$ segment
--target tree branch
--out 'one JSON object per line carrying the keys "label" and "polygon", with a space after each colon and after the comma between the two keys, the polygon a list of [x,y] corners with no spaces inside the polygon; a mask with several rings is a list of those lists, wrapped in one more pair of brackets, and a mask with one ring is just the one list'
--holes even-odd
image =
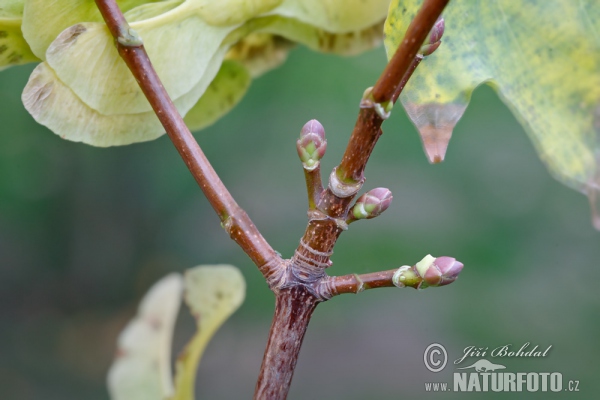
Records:
{"label": "tree branch", "polygon": [[204,154],[169,97],[154,69],[148,57],[141,40],[129,26],[115,0],[96,0],[97,5],[115,41],[119,53],[128,66],[183,160],[219,217],[224,228],[259,268],[270,284],[279,280],[279,276],[282,272],[281,259],[263,237],[245,212],[240,208],[222,182]]}
{"label": "tree branch", "polygon": [[402,42],[392,57],[370,93],[364,95],[360,114],[341,162],[337,170],[337,174],[340,181],[359,185],[364,179],[363,172],[375,144],[382,133],[380,127],[385,117],[379,110],[389,108],[394,97],[397,99],[400,93],[394,95],[403,78],[407,77],[406,82],[415,68],[411,69],[421,46],[445,7],[450,0],[425,0],[421,8],[409,26]]}
{"label": "tree branch", "polygon": [[386,287],[411,287],[417,289],[422,289],[432,286],[443,286],[454,282],[464,265],[451,257],[446,256],[435,258],[428,255],[418,263],[411,267],[407,266],[403,266],[397,269],[364,274],[351,274],[342,276],[328,277],[320,281],[318,290],[326,296],[332,297],[340,294],[349,293],[357,294],[365,290]]}
{"label": "tree branch", "polygon": [[373,98],[375,102],[381,104],[391,100],[397,86],[408,70],[411,64],[417,55],[421,46],[437,20],[450,0],[425,0],[418,13],[409,26],[403,40],[373,88]]}
{"label": "tree branch", "polygon": [[[364,169],[374,147],[382,132],[381,125],[389,112],[391,101],[405,77],[404,85],[416,66],[413,62],[422,44],[449,0],[427,0],[409,27],[403,43],[383,72],[375,87],[381,93],[376,98],[371,90],[366,91],[361,102],[361,110],[340,165],[330,173],[328,188],[317,198],[314,194],[314,184],[307,177],[307,186],[309,194],[309,222],[299,245],[290,261],[284,286],[301,288],[303,302],[297,302],[298,312],[305,316],[308,305],[312,307],[334,295],[326,284],[328,278],[324,270],[333,264],[330,259],[339,234],[347,228],[348,214],[353,199],[361,188],[364,181]],[[281,351],[281,328],[303,333],[293,340],[285,342],[286,350],[297,357],[309,318],[295,318],[293,313],[284,313],[276,311],[273,321],[254,398],[274,400],[286,399],[295,362],[283,366],[284,374],[278,369],[277,358],[272,356]],[[277,299],[277,304],[283,303],[288,304],[299,299],[297,291],[282,290]],[[388,275],[365,277],[374,288],[392,282],[393,274],[389,280]],[[339,280],[339,292],[357,287],[349,280]],[[317,202],[315,210],[310,200]]]}
{"label": "tree branch", "polygon": [[[276,309],[255,393],[255,399],[277,400],[286,398],[302,342],[311,316],[318,303],[340,293],[357,292],[361,289],[394,285],[399,286],[419,281],[418,285],[440,286],[452,282],[462,267],[462,263],[446,263],[440,266],[429,260],[424,264],[425,259],[414,267],[402,267],[397,270],[378,273],[329,278],[324,269],[330,266],[334,246],[340,233],[347,228],[347,219],[351,203],[363,184],[365,166],[381,133],[381,124],[387,117],[404,76],[404,84],[416,66],[414,61],[420,47],[448,0],[427,0],[409,27],[405,39],[373,88],[365,92],[356,124],[341,162],[331,173],[328,188],[323,191],[320,180],[319,162],[325,151],[324,132],[312,121],[307,129],[303,129],[298,145],[298,151],[304,166],[309,199],[309,223],[292,259],[283,261],[261,235],[244,211],[238,206],[213,169],[174,106],[151,65],[140,39],[130,28],[114,0],[95,0],[116,43],[119,53],[133,74],[179,153],[220,218],[223,226],[259,268],[276,294]],[[369,218],[385,209],[391,200],[391,193],[380,187],[361,203],[353,218]]]}
{"label": "tree branch", "polygon": [[[381,124],[387,118],[392,100],[400,94],[399,87],[404,85],[418,64],[415,60],[421,47],[449,0],[426,0],[409,26],[403,41],[382,73],[374,88],[366,90],[361,101],[359,115],[340,164],[330,174],[328,187],[321,196],[317,209],[323,216],[311,215],[308,226],[292,260],[291,268],[298,266],[303,270],[313,271],[314,276],[323,276],[325,268],[331,265],[328,255],[332,254],[334,246],[340,233],[345,229],[351,202],[361,188],[364,182],[364,170],[371,154],[381,134]],[[314,281],[313,276],[307,281]]]}
{"label": "tree branch", "polygon": [[254,399],[259,400],[285,399],[289,390],[302,342],[311,316],[318,303],[317,299],[302,286],[296,286],[291,289],[284,289],[277,295],[276,306],[269,337],[255,390]]}
{"label": "tree branch", "polygon": [[300,136],[297,142],[297,151],[303,165],[308,197],[309,211],[315,210],[317,205],[320,200],[323,190],[321,179],[320,162],[326,151],[327,143],[323,126],[316,120],[311,120],[304,125],[301,131]]}

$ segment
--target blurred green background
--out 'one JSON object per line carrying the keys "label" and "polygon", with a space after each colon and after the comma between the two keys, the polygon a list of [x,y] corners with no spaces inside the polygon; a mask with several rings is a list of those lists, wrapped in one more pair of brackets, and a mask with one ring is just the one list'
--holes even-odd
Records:
{"label": "blurred green background", "polygon": [[[444,164],[428,165],[416,132],[399,106],[384,127],[385,132],[369,163],[365,189],[384,185],[394,192],[394,202],[382,218],[354,223],[336,247],[330,275],[390,269],[419,261],[426,254],[454,256],[466,264],[459,280],[450,286],[422,291],[383,289],[339,297],[318,307],[308,331],[289,399],[334,399],[463,398],[465,394],[425,394],[424,383],[450,381],[454,365],[435,375],[423,365],[423,351],[433,341],[445,345],[452,363],[467,345],[493,348],[504,344],[554,346],[545,359],[493,359],[512,372],[561,372],[565,379],[580,380],[578,394],[520,393],[518,398],[594,398],[600,392],[599,295],[600,234],[591,227],[587,199],[553,180],[540,162],[522,128],[490,88],[478,88],[465,115],[456,129]],[[275,302],[256,268],[228,237],[166,136],[149,143],[105,149],[64,141],[34,121],[24,109],[19,98],[33,65],[9,69],[0,74],[0,399],[106,399],[105,378],[119,332],[135,312],[136,304],[149,286],[165,274],[201,264],[228,263],[239,266],[248,282],[247,301],[209,345],[199,371],[197,399],[251,399]],[[325,126],[329,145],[323,165],[325,175],[339,161],[356,117],[358,101],[364,89],[374,83],[386,60],[382,48],[354,58],[340,58],[296,49],[282,67],[256,80],[239,106],[217,124],[195,135],[218,173],[273,247],[287,257],[291,256],[306,225],[306,199],[302,169],[294,148],[301,125],[315,117]],[[178,322],[174,353],[182,347],[194,328],[192,318],[183,311]],[[515,398],[513,393],[480,393],[466,397]]]}

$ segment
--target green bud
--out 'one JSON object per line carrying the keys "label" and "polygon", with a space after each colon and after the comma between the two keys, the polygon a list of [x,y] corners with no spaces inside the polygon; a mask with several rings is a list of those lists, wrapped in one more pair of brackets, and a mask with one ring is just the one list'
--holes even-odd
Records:
{"label": "green bud", "polygon": [[323,126],[318,121],[313,119],[304,125],[300,133],[300,137],[297,142],[297,151],[305,169],[310,171],[314,169],[318,166],[321,159],[324,155],[326,151],[327,143]]}
{"label": "green bud", "polygon": [[357,200],[351,211],[354,218],[352,219],[368,219],[376,217],[386,210],[389,206],[393,198],[390,190],[386,188],[375,188],[364,194]]}
{"label": "green bud", "polygon": [[415,271],[413,267],[407,266],[402,266],[393,274],[392,279],[393,284],[397,287],[402,288],[409,286],[416,288],[420,284],[421,280],[419,276]]}

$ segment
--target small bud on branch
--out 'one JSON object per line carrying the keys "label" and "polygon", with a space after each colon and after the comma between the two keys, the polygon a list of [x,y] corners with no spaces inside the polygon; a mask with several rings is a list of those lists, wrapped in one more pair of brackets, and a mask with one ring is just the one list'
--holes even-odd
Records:
{"label": "small bud on branch", "polygon": [[299,139],[296,144],[298,154],[303,165],[308,197],[309,206],[309,210],[315,210],[316,206],[320,199],[323,189],[320,170],[320,161],[326,152],[327,144],[325,137],[325,132],[321,123],[314,118],[305,124],[301,130]]}
{"label": "small bud on branch", "polygon": [[382,103],[378,103],[374,100],[372,92],[373,87],[369,87],[364,91],[362,99],[361,98],[360,108],[366,109],[367,108],[372,108],[382,120],[386,120],[390,117],[394,102],[390,100]]}
{"label": "small bud on branch", "polygon": [[423,289],[432,286],[442,286],[450,284],[456,280],[464,265],[454,258],[444,256],[436,258],[428,255],[413,267],[403,266],[396,271],[392,279],[395,286],[400,287],[404,287],[409,286],[418,289]]}
{"label": "small bud on branch", "polygon": [[297,142],[297,151],[305,169],[310,171],[315,169],[326,152],[327,144],[325,137],[325,132],[323,127],[317,120],[313,119],[306,123],[303,127],[300,133],[300,137]]}
{"label": "small bud on branch", "polygon": [[349,223],[359,219],[369,219],[377,217],[389,207],[393,198],[391,191],[386,188],[375,188],[364,194],[357,200],[350,213],[347,222]]}
{"label": "small bud on branch", "polygon": [[451,257],[441,257],[435,258],[428,254],[423,260],[413,266],[403,266],[397,269],[363,274],[352,274],[341,276],[329,277],[318,284],[316,290],[324,300],[345,293],[352,293],[356,294],[366,290],[384,287],[412,287],[416,289],[423,289],[430,286],[443,286],[454,282],[464,265]]}
{"label": "small bud on branch", "polygon": [[441,39],[444,33],[445,28],[445,24],[444,20],[441,16],[436,22],[419,50],[418,54],[422,56],[429,56],[439,47],[441,43]]}

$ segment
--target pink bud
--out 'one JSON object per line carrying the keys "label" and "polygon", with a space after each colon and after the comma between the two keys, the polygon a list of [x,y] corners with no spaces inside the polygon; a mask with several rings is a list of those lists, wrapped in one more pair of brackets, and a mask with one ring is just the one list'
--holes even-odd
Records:
{"label": "pink bud", "polygon": [[444,20],[441,16],[436,22],[432,28],[420,49],[419,52],[422,56],[426,56],[430,55],[439,47],[441,43],[441,39],[444,33],[445,28],[445,24]]}
{"label": "pink bud", "polygon": [[316,168],[320,160],[325,154],[327,146],[327,142],[325,139],[325,132],[323,126],[318,121],[313,119],[304,125],[300,133],[300,137],[297,142],[297,148],[298,154],[306,169],[310,170]]}
{"label": "pink bud", "polygon": [[438,257],[434,263],[441,275],[441,280],[438,284],[438,286],[446,285],[454,282],[463,268],[465,266],[460,262],[455,259],[456,258],[443,256],[444,257]]}
{"label": "pink bud", "polygon": [[352,211],[355,219],[368,219],[376,217],[385,211],[389,206],[393,198],[391,191],[386,188],[375,188],[364,194],[357,200]]}

